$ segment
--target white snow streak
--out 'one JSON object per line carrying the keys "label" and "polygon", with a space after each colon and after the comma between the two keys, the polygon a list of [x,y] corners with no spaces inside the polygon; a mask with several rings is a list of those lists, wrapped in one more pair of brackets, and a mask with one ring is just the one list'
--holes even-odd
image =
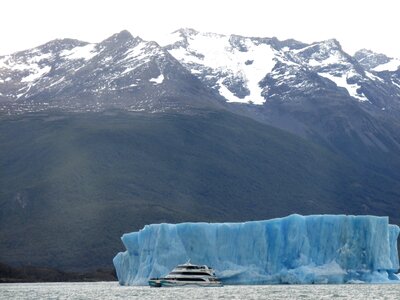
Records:
{"label": "white snow streak", "polygon": [[347,83],[347,76],[345,75],[339,77],[332,75],[328,73],[318,73],[319,75],[328,79],[334,82],[338,87],[342,87],[346,89],[351,97],[353,97],[362,102],[365,101],[369,101],[363,93],[358,93],[357,90],[360,87],[356,84],[351,84]]}
{"label": "white snow streak", "polygon": [[400,88],[400,85],[392,80],[392,84],[393,84],[399,88]]}
{"label": "white snow streak", "polygon": [[365,73],[367,77],[371,79],[372,80],[378,80],[382,82],[383,82],[385,81],[381,78],[367,71]]}
{"label": "white snow streak", "polygon": [[64,75],[63,77],[56,81],[50,84],[48,87],[49,88],[58,84],[64,81],[65,79]]}
{"label": "white snow streak", "polygon": [[33,73],[23,78],[22,78],[21,82],[33,82],[40,78],[46,74],[51,70],[51,67],[49,66],[44,66],[46,67],[36,69]]}
{"label": "white snow streak", "polygon": [[227,101],[228,102],[232,102],[247,103],[247,101],[243,99],[241,99],[237,97],[222,83],[223,79],[221,79],[216,83],[220,86],[219,91],[220,95],[224,97]]}
{"label": "white snow streak", "polygon": [[314,47],[318,45],[318,43],[314,43],[316,44],[312,44],[303,48],[297,49],[290,50],[294,53],[297,54],[298,54],[306,50]]}
{"label": "white snow streak", "polygon": [[120,74],[123,75],[129,73],[135,69],[137,67],[128,67]]}
{"label": "white snow streak", "polygon": [[145,57],[146,57],[145,51],[144,50],[146,46],[146,42],[141,42],[136,46],[125,53],[126,57],[125,58],[126,60],[135,59],[141,59]]}

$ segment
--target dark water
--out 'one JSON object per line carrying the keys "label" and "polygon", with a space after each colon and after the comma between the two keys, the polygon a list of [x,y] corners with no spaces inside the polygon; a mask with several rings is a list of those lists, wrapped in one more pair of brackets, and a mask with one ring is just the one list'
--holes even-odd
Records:
{"label": "dark water", "polygon": [[225,286],[221,288],[161,288],[139,287],[121,287],[115,282],[101,282],[97,283],[49,283],[15,284],[0,284],[0,299],[107,299],[169,299],[173,300],[184,299],[299,299],[400,299],[400,284],[365,284],[343,285],[275,285],[253,286]]}

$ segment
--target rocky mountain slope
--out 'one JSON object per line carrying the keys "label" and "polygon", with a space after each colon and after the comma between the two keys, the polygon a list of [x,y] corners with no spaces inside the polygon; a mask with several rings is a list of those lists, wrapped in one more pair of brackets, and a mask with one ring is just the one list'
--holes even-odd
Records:
{"label": "rocky mountain slope", "polygon": [[[335,39],[310,44],[306,44],[293,40],[280,41],[275,38],[255,38],[232,35],[229,36],[211,33],[201,33],[191,29],[182,29],[173,33],[169,44],[164,47],[193,74],[198,77],[209,86],[214,89],[229,102],[248,103],[259,105],[266,104],[275,100],[290,101],[297,94],[305,96],[319,93],[336,92],[343,98],[350,97],[354,101],[369,103],[379,109],[387,109],[384,99],[391,97],[399,101],[400,91],[396,77],[390,80],[385,77],[385,71],[396,71],[400,65],[400,60],[376,54],[374,55],[381,58],[373,66],[360,62],[363,58],[360,51],[353,57],[344,52],[339,42]],[[369,55],[369,60],[374,59]]]}
{"label": "rocky mountain slope", "polygon": [[[400,60],[366,50],[361,50],[352,57],[344,51],[337,40],[330,40],[308,44],[292,40],[279,41],[275,38],[260,38],[197,32],[192,29],[181,29],[173,33],[163,48],[155,42],[148,42],[123,31],[97,44],[92,44],[71,39],[55,40],[36,48],[0,57],[0,102],[22,106],[29,103],[32,110],[46,107],[78,109],[99,110],[112,106],[135,110],[152,110],[156,98],[168,103],[166,99],[195,97],[189,104],[203,106],[206,98],[213,102],[223,99],[229,103],[241,103],[266,106],[276,102],[292,102],[301,97],[327,97],[334,95],[339,98],[357,102],[366,109],[390,112],[399,108],[400,89],[399,72]],[[201,84],[216,92],[210,95]]]}
{"label": "rocky mountain slope", "polygon": [[[275,38],[251,38],[232,35],[228,36],[210,33],[201,33],[191,29],[181,29],[172,34],[171,41],[164,47],[193,74],[199,78],[203,83],[224,97],[233,109],[254,118],[338,149],[337,139],[357,137],[365,146],[370,146],[385,151],[394,147],[398,150],[399,138],[386,131],[397,131],[400,108],[400,90],[398,80],[400,61],[376,54],[381,59],[375,60],[373,65],[367,64],[367,60],[374,60],[370,54],[366,60],[360,51],[353,57],[344,52],[338,41],[332,40],[306,44],[293,40],[280,41]],[[337,137],[338,130],[343,131]],[[233,105],[239,103],[245,105]]]}
{"label": "rocky mountain slope", "polygon": [[210,99],[217,97],[203,88],[201,82],[193,76],[176,60],[156,43],[144,41],[138,37],[133,37],[128,31],[123,31],[97,44],[91,44],[75,40],[55,40],[36,48],[20,52],[0,58],[0,97],[3,110],[11,113],[20,112],[28,112],[52,109],[72,111],[99,111],[112,107],[116,107],[134,111],[146,111],[151,112],[173,110],[178,111],[186,107],[215,106]]}

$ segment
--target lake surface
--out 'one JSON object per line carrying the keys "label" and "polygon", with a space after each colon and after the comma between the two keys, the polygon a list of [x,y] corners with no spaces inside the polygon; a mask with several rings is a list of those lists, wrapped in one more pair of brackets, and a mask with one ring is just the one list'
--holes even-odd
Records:
{"label": "lake surface", "polygon": [[161,288],[139,287],[123,287],[115,282],[97,282],[95,283],[39,283],[17,284],[0,284],[0,299],[85,299],[169,299],[173,300],[184,299],[188,299],[192,300],[197,299],[364,299],[400,299],[400,284],[365,284],[343,285],[282,285],[236,286],[225,286],[221,288]]}

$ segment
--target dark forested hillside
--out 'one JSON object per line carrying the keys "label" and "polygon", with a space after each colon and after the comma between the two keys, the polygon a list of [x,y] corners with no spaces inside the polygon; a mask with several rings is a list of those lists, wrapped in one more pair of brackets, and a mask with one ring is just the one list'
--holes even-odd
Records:
{"label": "dark forested hillside", "polygon": [[186,114],[165,113],[161,114],[133,113],[114,111],[99,113],[36,113],[1,117],[0,129],[0,261],[14,265],[48,266],[66,270],[80,270],[111,266],[112,257],[121,249],[120,237],[123,233],[137,230],[150,223],[193,221],[240,221],[280,217],[289,214],[336,213],[390,215],[392,223],[398,223],[400,184],[394,179],[376,173],[310,142],[275,128],[227,112],[203,110]]}

